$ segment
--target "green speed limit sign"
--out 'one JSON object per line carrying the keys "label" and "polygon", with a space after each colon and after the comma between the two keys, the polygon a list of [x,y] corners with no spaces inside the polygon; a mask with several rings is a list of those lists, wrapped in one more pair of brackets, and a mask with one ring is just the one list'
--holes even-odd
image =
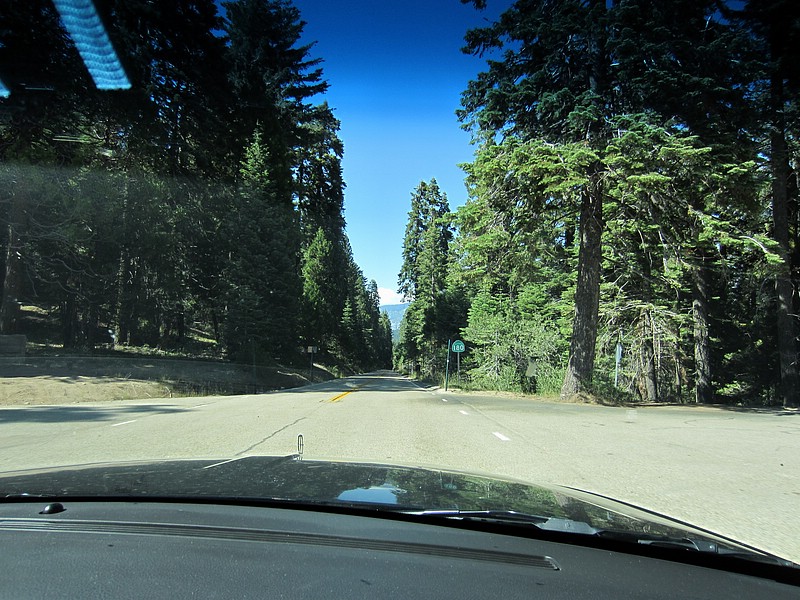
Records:
{"label": "green speed limit sign", "polygon": [[454,341],[451,348],[454,353],[461,353],[465,351],[465,345],[463,341],[457,340],[455,341]]}

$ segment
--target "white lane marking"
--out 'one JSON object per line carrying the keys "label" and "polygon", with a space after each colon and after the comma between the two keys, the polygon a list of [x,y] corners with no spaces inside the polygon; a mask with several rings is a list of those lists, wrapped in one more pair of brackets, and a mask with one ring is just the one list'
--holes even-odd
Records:
{"label": "white lane marking", "polygon": [[207,406],[211,403],[204,403],[206,404],[201,404],[190,407],[191,408],[198,408]]}
{"label": "white lane marking", "polygon": [[459,412],[463,415],[469,415],[469,413],[468,412],[463,410],[459,410]]}
{"label": "white lane marking", "polygon": [[448,402],[448,400],[443,398],[441,400],[444,402]]}
{"label": "white lane marking", "polygon": [[122,422],[110,425],[113,427],[115,427],[132,423],[136,422],[138,420],[131,420],[123,422]]}
{"label": "white lane marking", "polygon": [[209,465],[208,465],[202,468],[204,469],[208,469],[219,466],[236,461],[241,460],[247,457],[237,457]]}
{"label": "white lane marking", "polygon": [[501,433],[499,432],[493,432],[494,437],[495,436],[502,441],[510,441],[510,438],[509,438]]}

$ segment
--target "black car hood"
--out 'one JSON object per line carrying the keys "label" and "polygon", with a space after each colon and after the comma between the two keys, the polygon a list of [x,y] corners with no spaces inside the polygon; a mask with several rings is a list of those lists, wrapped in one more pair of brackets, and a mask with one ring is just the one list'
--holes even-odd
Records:
{"label": "black car hood", "polygon": [[536,485],[480,475],[425,468],[362,463],[301,460],[297,457],[252,456],[228,460],[180,460],[139,463],[98,464],[0,474],[0,498],[14,499],[39,497],[51,499],[88,498],[139,500],[178,499],[192,501],[282,501],[314,505],[370,507],[381,510],[426,511],[504,511],[546,517],[565,524],[574,523],[577,533],[584,524],[592,528],[655,536],[700,539],[742,551],[762,553],[755,549],[696,527],[608,498],[572,488]]}

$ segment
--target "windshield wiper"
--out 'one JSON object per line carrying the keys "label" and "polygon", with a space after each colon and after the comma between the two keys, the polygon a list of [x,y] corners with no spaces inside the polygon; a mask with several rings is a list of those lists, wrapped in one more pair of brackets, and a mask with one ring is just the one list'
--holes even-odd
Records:
{"label": "windshield wiper", "polygon": [[407,510],[401,511],[405,514],[429,517],[439,517],[451,519],[460,519],[478,521],[532,525],[542,530],[595,535],[600,531],[585,522],[546,516],[528,514],[510,510],[470,510],[447,509],[443,510],[423,510],[419,511]]}
{"label": "windshield wiper", "polygon": [[586,522],[562,518],[534,515],[508,510],[468,510],[446,509],[444,510],[405,510],[400,512],[410,515],[460,520],[531,526],[544,531],[592,536],[604,539],[681,550],[722,555],[784,566],[797,567],[796,563],[770,555],[724,545],[711,540],[686,536],[682,537],[675,537],[631,531],[599,529]]}

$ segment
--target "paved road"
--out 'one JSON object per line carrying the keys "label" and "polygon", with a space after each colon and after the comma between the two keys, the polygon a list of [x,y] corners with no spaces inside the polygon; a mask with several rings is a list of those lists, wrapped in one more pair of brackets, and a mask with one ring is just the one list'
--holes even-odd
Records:
{"label": "paved road", "polygon": [[297,435],[303,433],[307,459],[349,459],[486,472],[536,482],[574,486],[621,499],[682,519],[800,562],[800,413],[739,412],[699,407],[623,408],[543,403],[524,399],[449,393],[423,388],[403,377],[384,372],[269,394],[0,409],[0,471],[104,461],[198,457],[223,459],[256,454],[288,454],[295,451]]}

